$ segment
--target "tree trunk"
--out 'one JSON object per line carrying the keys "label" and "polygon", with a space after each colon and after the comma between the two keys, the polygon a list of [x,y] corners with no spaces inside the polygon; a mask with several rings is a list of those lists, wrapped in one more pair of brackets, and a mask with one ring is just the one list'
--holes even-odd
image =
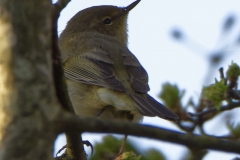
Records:
{"label": "tree trunk", "polygon": [[55,91],[53,83],[52,73],[51,50],[51,1],[47,0],[1,0],[0,3],[0,64],[0,160],[7,160],[19,159],[30,160],[43,160],[52,159],[53,144],[57,133],[52,129],[53,125],[52,121],[57,115],[60,108],[56,99]]}

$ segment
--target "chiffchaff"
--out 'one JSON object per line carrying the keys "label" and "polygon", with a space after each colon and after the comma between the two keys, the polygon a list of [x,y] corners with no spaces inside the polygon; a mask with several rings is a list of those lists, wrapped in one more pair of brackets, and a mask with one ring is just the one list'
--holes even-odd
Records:
{"label": "chiffchaff", "polygon": [[61,34],[59,39],[59,43],[62,54],[63,66],[69,93],[74,109],[75,113],[81,117],[92,117],[96,116],[100,119],[110,120],[114,119],[139,121],[144,116],[157,116],[165,119],[177,121],[179,117],[158,102],[147,93],[149,91],[148,80],[148,74],[134,55],[130,51],[127,46],[127,18],[129,11],[133,9],[141,0],[138,0],[126,7],[119,7],[107,5],[90,7],[79,12],[69,20],[68,24]]}

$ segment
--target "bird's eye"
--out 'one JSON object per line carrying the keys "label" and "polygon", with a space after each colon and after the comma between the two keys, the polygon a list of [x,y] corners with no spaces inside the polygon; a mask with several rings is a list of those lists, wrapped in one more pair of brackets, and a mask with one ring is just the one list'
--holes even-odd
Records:
{"label": "bird's eye", "polygon": [[103,19],[103,23],[109,25],[113,24],[112,23],[112,20],[108,17],[107,17]]}

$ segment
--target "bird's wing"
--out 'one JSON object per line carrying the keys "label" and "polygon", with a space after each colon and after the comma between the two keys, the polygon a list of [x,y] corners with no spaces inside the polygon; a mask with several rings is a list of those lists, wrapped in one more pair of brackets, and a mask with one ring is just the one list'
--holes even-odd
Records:
{"label": "bird's wing", "polygon": [[148,81],[148,77],[147,73],[143,67],[141,65],[137,59],[133,54],[123,54],[123,62],[131,78],[131,84],[132,88],[138,93],[130,93],[130,95],[134,101],[138,104],[138,108],[139,113],[145,116],[157,116],[165,119],[178,121],[177,120],[179,119],[177,115],[176,115],[171,111],[153,98],[149,95],[147,93],[149,90]]}
{"label": "bird's wing", "polygon": [[78,81],[82,83],[100,86],[120,91],[125,91],[125,89],[122,84],[117,78],[114,73],[112,66],[114,62],[111,59],[105,51],[96,49],[91,51],[90,51],[80,55],[73,57],[69,59],[63,64],[64,72],[65,76],[70,79]]}
{"label": "bird's wing", "polygon": [[149,90],[148,79],[148,75],[146,71],[141,65],[137,59],[133,54],[122,54],[123,58],[123,62],[131,79],[131,85],[133,89],[137,92],[142,93],[147,93],[150,89]]}

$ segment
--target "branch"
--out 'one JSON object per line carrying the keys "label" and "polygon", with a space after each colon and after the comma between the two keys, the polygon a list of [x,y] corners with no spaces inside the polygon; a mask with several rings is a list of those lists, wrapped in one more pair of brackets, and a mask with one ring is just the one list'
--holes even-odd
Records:
{"label": "branch", "polygon": [[[74,110],[68,94],[63,68],[62,69],[61,53],[58,44],[57,23],[61,11],[68,3],[71,0],[59,0],[53,5],[52,24],[52,50],[53,70],[54,82],[57,96],[59,101],[60,101],[62,108],[63,108],[67,111],[74,113]],[[85,160],[86,158],[82,142],[82,140],[81,136],[77,133],[73,131],[69,132],[66,132],[67,143],[67,147],[66,154],[71,156],[77,159],[80,159]]]}
{"label": "branch", "polygon": [[[61,54],[60,50],[58,46],[58,40],[57,27],[58,15],[54,14],[53,13],[52,22],[52,52],[53,70],[54,82],[57,96],[64,109],[72,113],[74,113],[74,112],[68,93],[66,83],[64,75],[64,72],[62,67]],[[54,8],[53,12],[56,13],[56,12],[54,11],[59,10],[56,6],[59,6],[55,4],[60,4],[64,3],[60,0],[54,4]]]}
{"label": "branch", "polygon": [[108,121],[104,121],[98,120],[91,118],[82,119],[74,115],[64,114],[58,117],[62,117],[56,121],[56,126],[59,132],[70,131],[74,130],[79,132],[106,133],[122,134],[126,134],[134,136],[145,137],[169,142],[184,145],[192,148],[201,149],[209,149],[222,151],[236,153],[240,153],[239,146],[240,148],[240,143],[234,141],[222,140],[215,138],[211,137],[188,134],[171,130],[168,130],[163,128],[159,128],[148,125],[140,125],[135,123],[131,123],[115,121],[110,122]]}
{"label": "branch", "polygon": [[71,0],[59,0],[54,4],[53,5],[55,10],[55,14],[57,15],[61,14],[60,13],[67,5]]}
{"label": "branch", "polygon": [[224,105],[219,108],[221,109],[217,110],[215,107],[213,107],[207,110],[197,113],[190,113],[190,112],[188,113],[190,117],[191,116],[202,116],[208,113],[220,111],[224,111],[233,109],[239,107],[240,107],[240,102],[232,102],[227,105]]}

